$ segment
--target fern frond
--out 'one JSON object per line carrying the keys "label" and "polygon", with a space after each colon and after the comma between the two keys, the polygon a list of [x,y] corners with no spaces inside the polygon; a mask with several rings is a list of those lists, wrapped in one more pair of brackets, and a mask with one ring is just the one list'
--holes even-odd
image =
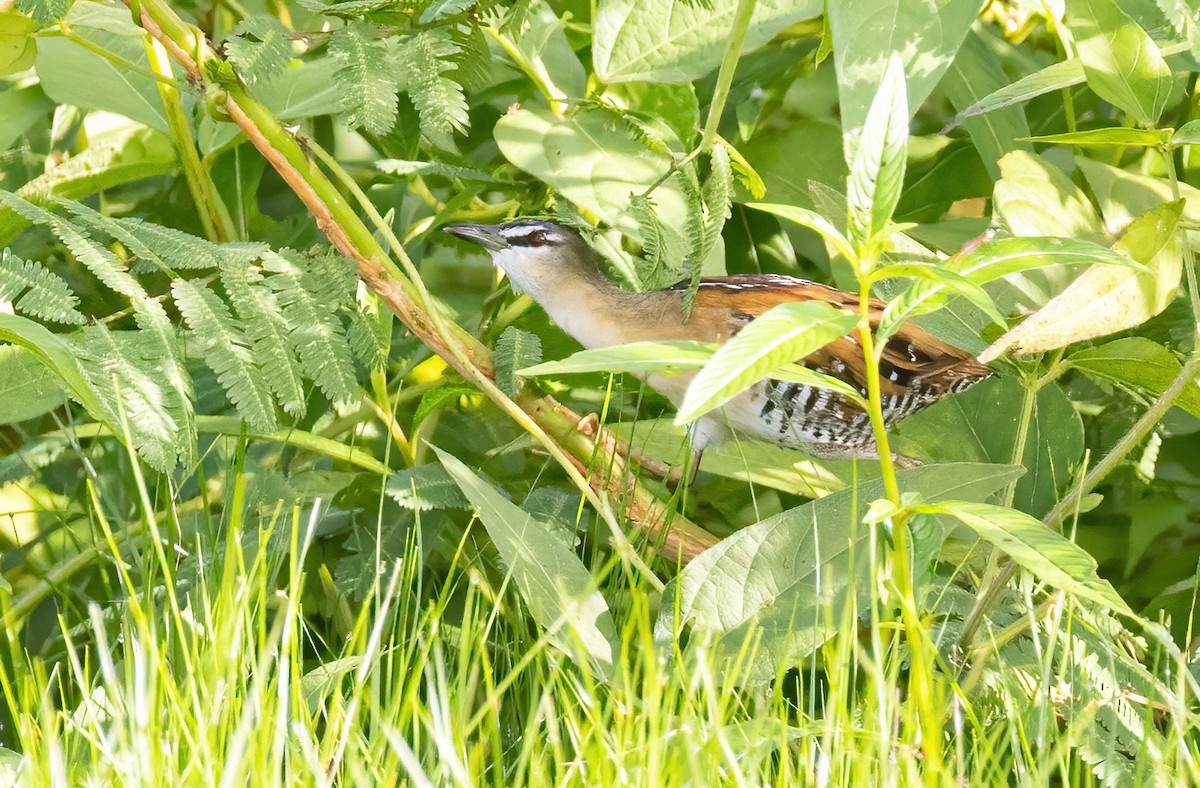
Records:
{"label": "fern frond", "polygon": [[290,343],[288,327],[283,315],[283,310],[274,292],[267,287],[265,279],[259,270],[245,262],[229,260],[220,265],[221,282],[245,328],[245,333],[251,344],[254,358],[259,362],[264,378],[286,412],[297,417],[302,416],[306,409],[306,396],[299,362]]}
{"label": "fern frond", "polygon": [[6,248],[0,251],[0,303],[9,303],[17,310],[41,319],[65,324],[80,325],[85,322],[85,316],[76,309],[79,299],[64,280],[35,261],[22,260]]}
{"label": "fern frond", "polygon": [[713,147],[711,155],[711,171],[703,186],[701,195],[704,213],[703,220],[704,232],[703,257],[706,257],[715,245],[730,214],[733,189],[733,170],[729,154],[724,144],[718,144]]}
{"label": "fern frond", "polygon": [[[289,338],[300,359],[301,367],[331,400],[337,403],[346,403],[356,398],[358,387],[353,361],[342,323],[334,311],[339,302],[328,296],[329,278],[306,273],[304,257],[293,250],[284,249],[279,252],[269,252],[263,256],[264,269],[269,272],[268,283],[278,296],[289,330]],[[327,271],[337,270],[329,263],[334,259],[326,256],[313,262],[317,270]]]}
{"label": "fern frond", "polygon": [[53,198],[55,203],[68,210],[93,233],[102,232],[125,245],[145,267],[166,272],[185,270],[202,270],[216,268],[225,260],[239,260],[250,261],[258,258],[265,246],[257,243],[236,243],[219,245],[179,230],[143,221],[136,218],[117,218],[107,217],[81,203]]}
{"label": "fern frond", "polygon": [[147,292],[136,279],[129,274],[121,260],[109,250],[100,245],[59,216],[12,193],[0,191],[0,202],[31,222],[48,227],[77,259],[102,283],[115,292],[133,300],[147,299]]}
{"label": "fern frond", "polygon": [[238,74],[249,84],[272,79],[285,72],[292,56],[292,44],[287,30],[277,18],[265,14],[244,18],[234,29],[232,36],[224,42],[226,57],[238,67]]}
{"label": "fern frond", "polygon": [[102,325],[93,325],[70,337],[81,370],[113,423],[129,429],[137,453],[158,471],[169,472],[176,464],[180,425],[187,403],[178,392],[163,384],[163,360],[156,355],[142,332],[133,331],[111,332]]}
{"label": "fern frond", "polygon": [[334,32],[330,42],[330,53],[342,66],[334,73],[342,95],[342,109],[345,121],[350,127],[362,127],[372,134],[382,135],[387,133],[395,123],[397,115],[397,67],[391,52],[383,42],[375,40],[370,25],[352,24]]}
{"label": "fern frond", "polygon": [[462,86],[446,74],[456,69],[452,58],[459,53],[459,47],[443,28],[422,31],[400,42],[396,51],[396,66],[400,85],[407,92],[418,111],[422,134],[434,144],[443,148],[452,148],[452,132],[464,133],[469,125],[468,107]]}
{"label": "fern frond", "polygon": [[262,372],[255,363],[241,327],[231,314],[225,303],[208,288],[180,278],[172,283],[172,294],[179,310],[201,344],[206,363],[212,368],[230,400],[243,418],[257,431],[265,433],[274,432],[277,425],[273,402]]}
{"label": "fern frond", "polygon": [[671,283],[674,273],[667,259],[667,253],[670,243],[667,237],[667,230],[658,217],[653,204],[646,196],[634,195],[631,199],[629,211],[631,215],[637,222],[642,241],[642,251],[637,263],[637,275],[642,289],[647,290],[658,289]]}

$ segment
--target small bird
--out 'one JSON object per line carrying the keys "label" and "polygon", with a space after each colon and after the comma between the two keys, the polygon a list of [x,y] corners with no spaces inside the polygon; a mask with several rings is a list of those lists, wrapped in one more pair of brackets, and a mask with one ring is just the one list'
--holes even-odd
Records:
{"label": "small bird", "polygon": [[[739,275],[702,279],[686,321],[682,307],[687,281],[662,290],[637,293],[622,289],[600,273],[591,249],[576,230],[542,219],[521,219],[501,224],[452,224],[443,230],[485,248],[516,290],[528,293],[564,331],[588,349],[650,340],[692,340],[723,343],[760,314],[785,302],[819,300],[848,311],[858,312],[859,296],[818,283],[776,274]],[[833,459],[878,457],[869,415],[851,400],[825,389],[766,378],[696,422],[692,448],[696,457],[705,445],[720,443],[729,437],[730,428],[785,447],[805,450],[813,456]],[[938,340],[911,323],[906,323],[886,342],[879,365],[883,411],[887,426],[946,396],[961,391],[990,375],[989,369],[970,354]],[[865,363],[856,335],[850,333],[796,362],[849,383],[866,396]],[[693,375],[649,375],[646,381],[678,405]],[[877,326],[885,304],[872,299],[869,309],[872,325]]]}

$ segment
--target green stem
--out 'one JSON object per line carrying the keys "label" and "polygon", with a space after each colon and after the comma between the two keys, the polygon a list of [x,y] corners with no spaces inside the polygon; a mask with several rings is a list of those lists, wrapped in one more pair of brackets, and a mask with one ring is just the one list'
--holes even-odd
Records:
{"label": "green stem", "polygon": [[[229,213],[200,157],[187,115],[184,110],[179,91],[172,85],[160,81],[157,85],[171,137],[180,160],[187,186],[197,210],[206,237],[213,242],[225,242],[237,239],[237,233]],[[171,74],[170,63],[160,44],[153,37],[147,37],[145,43],[147,55],[153,69],[159,74]]]}

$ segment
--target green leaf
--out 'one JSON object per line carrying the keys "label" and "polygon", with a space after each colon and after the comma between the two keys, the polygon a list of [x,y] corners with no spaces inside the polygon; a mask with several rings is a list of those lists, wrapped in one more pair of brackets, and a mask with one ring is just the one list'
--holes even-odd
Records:
{"label": "green leaf", "polygon": [[[1078,369],[1094,379],[1133,387],[1147,392],[1153,396],[1159,396],[1177,377],[1182,367],[1181,362],[1170,350],[1148,339],[1140,337],[1129,337],[1073,353],[1064,361],[1065,366]],[[1184,389],[1175,404],[1195,416],[1200,417],[1200,386],[1194,382]]]}
{"label": "green leaf", "polygon": [[411,431],[415,433],[424,420],[437,409],[450,402],[458,402],[463,396],[475,396],[480,393],[475,387],[463,385],[452,385],[441,385],[427,391],[423,395],[413,416]]}
{"label": "green leaf", "polygon": [[1119,127],[1111,127],[1064,133],[1027,137],[1027,141],[1055,144],[1082,146],[1128,146],[1157,147],[1162,145],[1172,138],[1169,129],[1146,129]]}
{"label": "green leaf", "polygon": [[[956,110],[961,113],[973,107],[1006,84],[1007,76],[985,38],[987,34],[979,30],[971,30],[942,81],[940,86]],[[1019,141],[1031,133],[1024,112],[1018,108],[1010,106],[992,110],[985,114],[956,119],[955,125],[962,124],[966,129],[982,161],[993,181],[999,177],[998,160],[1013,149],[1032,150],[1030,144]]]}
{"label": "green leaf", "polygon": [[[703,3],[684,0],[662,0],[658,2],[640,2],[636,0],[601,0],[596,11],[592,48],[593,68],[600,79],[607,83],[640,81],[674,83],[690,82],[703,76],[718,66],[723,56],[732,27],[738,0],[709,0]],[[822,12],[822,4],[813,0],[757,0],[744,45],[745,52],[760,47],[790,24],[817,16]]]}
{"label": "green leaf", "polygon": [[35,261],[22,260],[6,248],[0,251],[0,304],[10,304],[16,309],[43,320],[78,325],[85,323],[85,317],[77,309],[79,299],[64,280]]}
{"label": "green leaf", "polygon": [[[998,239],[984,242],[970,251],[952,258],[945,265],[971,284],[982,285],[1006,276],[1036,269],[1057,266],[1104,263],[1145,271],[1145,266],[1106,247],[1087,241],[1056,237],[1024,237]],[[950,288],[936,280],[917,281],[889,302],[881,319],[878,331],[882,336],[890,336],[904,321],[940,308],[952,294]]]}
{"label": "green leaf", "polygon": [[922,105],[953,60],[978,13],[979,5],[968,0],[936,0],[927,3],[920,0],[831,0],[827,4],[827,15],[833,38],[834,61],[838,80],[839,106],[844,131],[849,132],[863,125],[874,94],[892,56],[903,57],[904,72],[908,75],[906,107],[914,110]]}
{"label": "green leaf", "polygon": [[[871,501],[884,496],[883,482],[875,480],[827,496],[741,529],[692,561],[667,588],[658,630],[674,631],[674,618],[716,638],[707,657],[717,666],[748,657],[744,649],[753,644],[749,664],[738,664],[734,674],[749,682],[769,679],[813,653],[837,629],[844,606],[853,593],[865,599],[870,595],[871,529],[860,523]],[[1022,474],[1022,469],[1015,466],[961,463],[900,470],[896,476],[902,491],[918,494],[931,501],[950,498],[983,500]]]}
{"label": "green leaf", "polygon": [[944,131],[948,131],[964,123],[969,119],[1027,102],[1039,96],[1081,84],[1086,80],[1082,63],[1077,59],[1070,59],[1057,62],[995,90],[965,109],[961,109]]}
{"label": "green leaf", "polygon": [[422,31],[402,41],[394,53],[394,67],[400,88],[407,92],[418,112],[422,134],[433,143],[445,149],[452,148],[452,133],[465,133],[469,125],[468,109],[462,86],[447,74],[456,68],[452,58],[459,53],[459,47],[451,38],[448,30],[436,29]]}
{"label": "green leaf", "polygon": [[[834,216],[815,198],[813,183],[840,193],[844,191],[848,171],[841,128],[832,123],[815,121],[802,117],[789,118],[781,128],[772,128],[769,133],[758,133],[740,149],[757,172],[761,173],[767,195],[772,203],[816,208],[824,216]],[[838,212],[840,223],[845,201],[841,198],[842,211]]]}
{"label": "green leaf", "polygon": [[1116,0],[1067,0],[1067,24],[1074,36],[1076,49],[1089,85],[1100,97],[1133,116],[1139,122],[1147,126],[1154,126],[1171,99],[1172,87],[1172,73],[1157,45]]}
{"label": "green leaf", "polygon": [[[1005,463],[1014,462],[1025,393],[1020,383],[1012,378],[991,378],[898,422],[892,448],[899,453],[929,462],[963,461]],[[1013,504],[1022,510],[1037,514],[1047,512],[1057,500],[1058,492],[1071,482],[1073,473],[1083,454],[1084,438],[1082,422],[1071,401],[1056,384],[1042,386],[1032,404],[1030,427],[1019,462],[1028,471],[1017,483]]]}
{"label": "green leaf", "polygon": [[1005,326],[1005,320],[990,296],[976,283],[947,267],[915,263],[895,263],[872,272],[871,279],[876,282],[894,278],[908,278],[939,287],[954,294],[964,297],[986,314],[998,325]]}
{"label": "green leaf", "polygon": [[1200,120],[1193,120],[1186,123],[1177,130],[1172,138],[1172,142],[1177,145],[1200,145]]}
{"label": "green leaf", "polygon": [[[163,133],[169,131],[157,82],[151,77],[145,42],[147,34],[132,22],[130,12],[125,8],[89,0],[81,0],[73,5],[67,19],[72,36],[82,40],[86,46],[63,35],[39,38],[36,68],[44,92],[57,103],[77,106],[83,109],[113,111]],[[189,111],[193,101],[185,95],[185,111]],[[97,51],[110,52],[110,57],[101,56]],[[126,64],[131,64],[143,70],[135,70]]]}
{"label": "green leaf", "polygon": [[303,370],[334,403],[346,404],[360,396],[354,363],[345,330],[337,309],[348,301],[355,288],[353,274],[344,258],[334,255],[305,256],[289,249],[264,252],[263,265],[268,274],[267,283],[276,293],[287,323],[289,339],[299,358]]}
{"label": "green leaf", "polygon": [[893,55],[890,59],[866,118],[862,136],[853,160],[848,181],[848,225],[851,238],[861,245],[875,238],[885,229],[895,210],[902,189],[906,164],[909,120],[903,65],[898,55]]}
{"label": "green leaf", "polygon": [[0,116],[6,119],[0,130],[0,151],[8,150],[14,143],[33,128],[42,126],[46,117],[54,110],[55,105],[44,93],[37,84],[21,87],[11,87],[0,93]]}
{"label": "green leaf", "polygon": [[340,90],[345,121],[350,127],[363,127],[370,133],[382,135],[391,130],[397,118],[397,93],[399,89],[397,69],[392,53],[384,43],[374,39],[374,28],[364,24],[352,24],[335,31],[329,45],[331,55],[340,66],[335,75]]}
{"label": "green leaf", "polygon": [[[669,150],[652,142],[632,123],[613,112],[605,110],[584,110],[562,118],[546,110],[520,110],[504,115],[495,126],[495,138],[503,155],[516,166],[545,182],[577,206],[593,214],[604,224],[617,227],[631,237],[638,238],[636,223],[628,213],[632,194],[642,194],[670,169],[672,159]],[[681,176],[675,175],[653,192],[657,215],[669,228],[682,228],[689,216],[679,184]],[[673,234],[682,239],[679,230],[672,229]]]}
{"label": "green leaf", "polygon": [[1180,238],[1174,233],[1183,209],[1183,200],[1163,205],[1135,221],[1113,248],[1150,267],[1151,271],[1140,273],[1123,266],[1097,265],[1090,268],[1033,315],[1000,338],[979,357],[985,364],[1007,350],[1020,354],[1039,352],[1112,333],[1138,325],[1162,311],[1173,300],[1182,274],[1183,254]]}
{"label": "green leaf", "polygon": [[[1104,226],[1115,235],[1128,226],[1138,217],[1158,207],[1175,199],[1172,186],[1166,179],[1144,175],[1138,175],[1081,155],[1076,157],[1076,164],[1086,179],[1104,218]],[[1185,200],[1182,221],[1192,225],[1200,225],[1200,189],[1180,181],[1177,185],[1180,197]],[[1194,245],[1196,241],[1194,231],[1190,234]]]}
{"label": "green leaf", "polygon": [[511,397],[517,396],[523,386],[523,380],[518,371],[540,363],[542,355],[541,341],[538,336],[509,325],[498,339],[494,352],[493,361],[497,386],[506,394]]}
{"label": "green leaf", "polygon": [[589,656],[600,677],[609,678],[618,654],[618,640],[615,624],[594,579],[574,551],[566,535],[549,529],[543,521],[524,511],[504,497],[455,457],[434,447],[439,459],[474,507],[536,622],[544,630],[549,641],[571,657]]}
{"label": "green leaf", "polygon": [[49,412],[62,405],[66,401],[57,376],[33,352],[24,347],[9,345],[0,345],[0,425],[13,423],[31,419]]}
{"label": "green leaf", "polygon": [[1025,152],[1016,151],[1005,156],[1000,162],[1002,177],[995,185],[994,200],[996,211],[1015,236],[1056,236],[1095,239],[1102,237],[1103,232],[1091,204],[1081,190],[1060,170],[1039,157]]}
{"label": "green leaf", "polygon": [[262,374],[255,363],[240,323],[234,319],[225,303],[207,287],[187,280],[177,279],[172,283],[171,291],[180,312],[201,343],[206,363],[211,367],[239,413],[254,430],[264,433],[274,432],[277,426],[273,401]]}
{"label": "green leaf", "polygon": [[443,466],[435,464],[426,464],[417,466],[397,472],[388,479],[385,489],[386,493],[403,508],[421,511],[427,511],[439,509],[465,509],[469,504],[455,481]]}
{"label": "green leaf", "polygon": [[808,228],[818,233],[841,255],[848,260],[854,260],[856,257],[849,242],[833,223],[815,211],[796,206],[754,202],[746,204],[746,207],[766,212]]}
{"label": "green leaf", "polygon": [[858,316],[840,310],[825,302],[810,301],[785,303],[771,309],[751,322],[720,348],[712,358],[690,383],[676,418],[677,425],[687,423],[712,410],[781,367],[804,357],[852,330],[858,322]]}
{"label": "green leaf", "polygon": [[684,340],[669,341],[644,341],[578,351],[565,359],[545,362],[518,370],[518,374],[524,377],[602,372],[677,374],[685,370],[701,368],[712,356],[717,346],[713,343]]}
{"label": "green leaf", "polygon": [[[53,194],[66,199],[79,200],[126,183],[175,172],[178,166],[175,150],[168,137],[152,130],[142,128],[106,137],[100,142],[93,141],[88,148],[22,186],[16,193],[36,202],[41,194]],[[0,246],[6,245],[31,222],[8,207],[0,207]]]}
{"label": "green leaf", "polygon": [[1024,512],[993,505],[963,501],[947,501],[942,503],[917,506],[912,511],[924,513],[950,515],[974,531],[982,539],[994,545],[1039,579],[1078,597],[1095,602],[1113,611],[1133,616],[1133,612],[1107,581],[1098,577],[1096,561],[1085,550]]}
{"label": "green leaf", "polygon": [[273,79],[285,72],[292,56],[292,46],[289,32],[278,19],[271,15],[263,14],[245,18],[234,28],[233,35],[224,42],[226,56],[238,67],[238,74],[249,84]]}
{"label": "green leaf", "polygon": [[538,76],[545,85],[551,99],[559,102],[582,99],[587,95],[587,75],[565,32],[566,20],[558,18],[553,7],[548,4],[538,3],[526,26],[512,38],[513,46],[525,61],[524,67]]}
{"label": "green leaf", "polygon": [[51,20],[44,19],[34,20],[22,14],[3,9],[0,13],[0,76],[21,72],[33,65],[37,51],[36,38],[32,35],[39,27],[39,22],[44,23]]}
{"label": "green leaf", "polygon": [[149,331],[110,331],[101,322],[71,336],[72,350],[91,388],[104,406],[105,422],[120,440],[127,441],[147,463],[160,472],[170,472],[176,464],[182,444],[194,445],[195,440],[184,427],[191,419],[190,392],[177,388],[171,368],[176,362],[170,354],[164,355],[159,338]]}

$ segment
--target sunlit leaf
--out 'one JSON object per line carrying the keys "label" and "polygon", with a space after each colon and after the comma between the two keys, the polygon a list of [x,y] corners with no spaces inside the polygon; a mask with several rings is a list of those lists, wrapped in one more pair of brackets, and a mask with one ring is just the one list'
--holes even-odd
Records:
{"label": "sunlit leaf", "polygon": [[900,57],[893,55],[889,61],[878,90],[869,110],[848,179],[848,226],[852,240],[862,244],[878,236],[890,220],[900,197],[906,164],[908,135],[908,108],[903,67]]}

